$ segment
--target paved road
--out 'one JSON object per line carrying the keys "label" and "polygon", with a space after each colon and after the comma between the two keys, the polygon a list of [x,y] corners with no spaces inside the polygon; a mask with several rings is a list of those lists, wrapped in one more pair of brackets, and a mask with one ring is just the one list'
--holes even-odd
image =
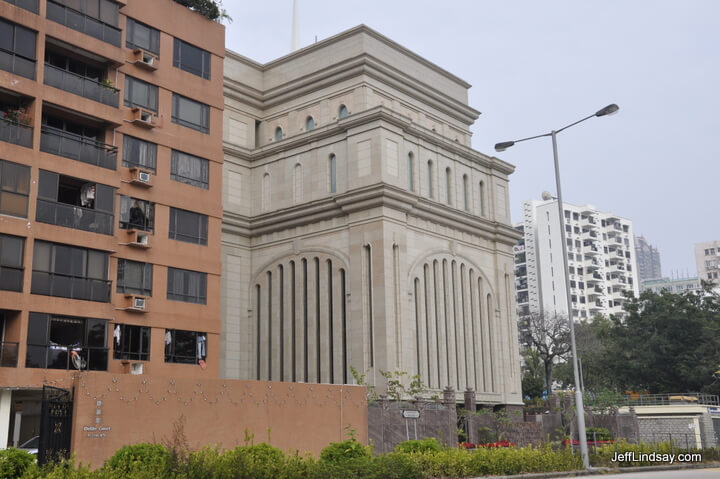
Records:
{"label": "paved road", "polygon": [[604,479],[683,479],[687,478],[692,479],[716,479],[720,478],[720,468],[707,468],[705,469],[692,469],[664,471],[641,472],[606,475],[600,476]]}

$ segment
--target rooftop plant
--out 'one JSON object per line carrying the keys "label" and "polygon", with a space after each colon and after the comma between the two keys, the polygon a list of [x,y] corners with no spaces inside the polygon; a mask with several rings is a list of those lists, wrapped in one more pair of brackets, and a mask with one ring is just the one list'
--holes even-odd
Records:
{"label": "rooftop plant", "polygon": [[202,15],[211,20],[220,22],[224,20],[232,21],[231,17],[227,14],[226,10],[222,8],[222,0],[213,1],[215,0],[173,0],[176,2]]}

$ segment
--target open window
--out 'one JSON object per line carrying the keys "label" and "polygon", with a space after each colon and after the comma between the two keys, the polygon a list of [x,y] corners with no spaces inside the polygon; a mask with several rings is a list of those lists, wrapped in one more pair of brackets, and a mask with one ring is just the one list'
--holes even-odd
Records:
{"label": "open window", "polygon": [[207,334],[203,332],[187,331],[182,330],[168,329],[165,336],[165,362],[191,364],[196,364],[206,359],[207,351]]}

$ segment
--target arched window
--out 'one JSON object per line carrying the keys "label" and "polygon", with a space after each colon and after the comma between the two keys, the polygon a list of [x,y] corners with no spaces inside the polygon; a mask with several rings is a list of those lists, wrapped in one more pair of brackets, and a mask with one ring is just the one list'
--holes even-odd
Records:
{"label": "arched window", "polygon": [[412,153],[409,153],[408,156],[408,190],[415,192],[414,175],[414,158]]}
{"label": "arched window", "polygon": [[432,160],[428,160],[427,165],[427,173],[428,177],[427,181],[428,191],[428,198],[434,198],[434,184],[433,180],[434,172],[434,166]]}
{"label": "arched window", "polygon": [[480,216],[485,216],[485,210],[484,193],[485,195],[484,188],[484,182],[480,180],[479,185],[479,212],[478,212]]}
{"label": "arched window", "polygon": [[452,205],[452,173],[450,168],[449,167],[445,169],[446,175],[446,201],[448,205]]}
{"label": "arched window", "polygon": [[306,119],[305,126],[306,131],[309,131],[314,129],[315,125],[314,119],[312,116],[308,116]]}
{"label": "arched window", "polygon": [[303,180],[302,165],[298,163],[294,168],[294,202],[297,203],[301,202],[303,199]]}
{"label": "arched window", "polygon": [[275,141],[279,141],[283,139],[283,131],[281,127],[279,125],[275,130],[274,137]]}
{"label": "arched window", "polygon": [[463,203],[465,211],[470,209],[469,201],[468,180],[468,175],[464,173],[463,178]]}
{"label": "arched window", "polygon": [[265,173],[263,177],[262,183],[261,188],[262,186],[262,196],[261,194],[262,205],[261,206],[263,211],[266,211],[270,209],[270,200],[271,196],[270,191],[270,177],[269,173]]}
{"label": "arched window", "polygon": [[347,117],[349,114],[348,108],[345,106],[347,105],[341,104],[338,111],[338,118],[341,119]]}
{"label": "arched window", "polygon": [[337,186],[336,182],[337,178],[336,172],[337,166],[336,156],[333,154],[331,154],[328,161],[328,191],[331,193],[335,193],[337,190]]}

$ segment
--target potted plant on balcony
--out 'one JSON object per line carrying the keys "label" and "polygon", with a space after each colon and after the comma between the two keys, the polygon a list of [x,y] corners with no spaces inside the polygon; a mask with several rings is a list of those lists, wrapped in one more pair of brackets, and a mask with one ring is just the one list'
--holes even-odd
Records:
{"label": "potted plant on balcony", "polygon": [[32,119],[24,108],[13,108],[4,112],[4,119],[10,122],[18,124],[25,126],[30,126],[32,123]]}

